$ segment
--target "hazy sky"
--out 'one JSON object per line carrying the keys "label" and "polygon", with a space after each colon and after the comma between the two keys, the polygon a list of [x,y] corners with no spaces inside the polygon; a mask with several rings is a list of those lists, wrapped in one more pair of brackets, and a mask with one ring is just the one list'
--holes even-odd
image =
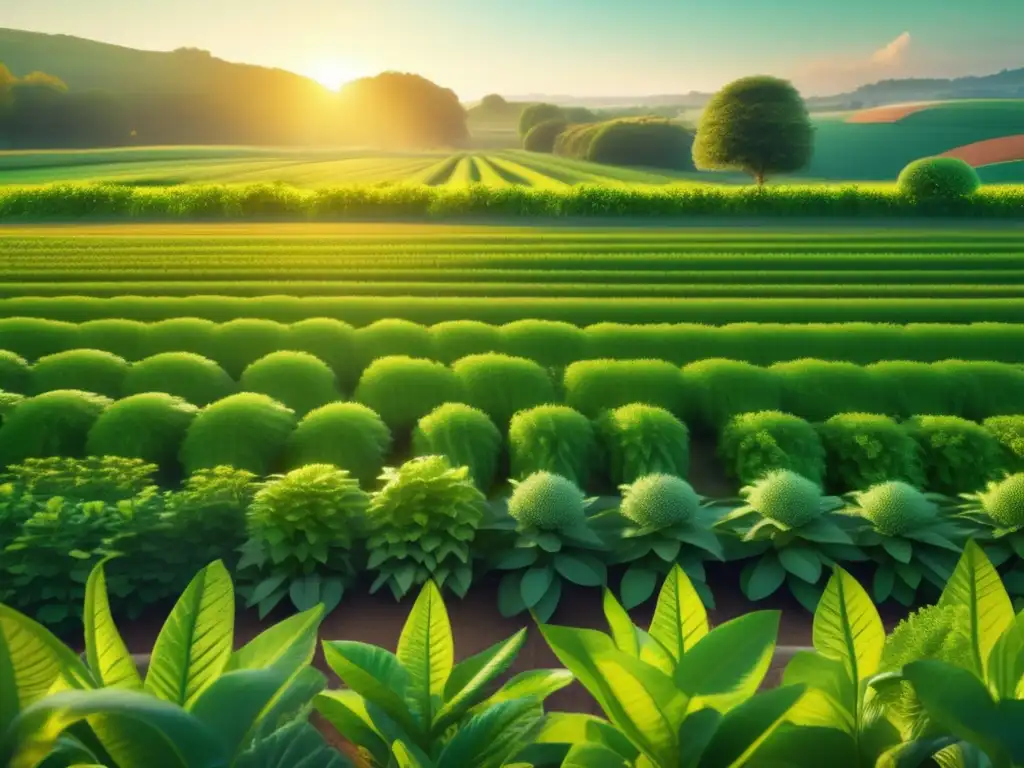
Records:
{"label": "hazy sky", "polygon": [[286,68],[326,80],[371,74],[387,69],[419,72],[469,99],[491,92],[511,94],[635,95],[710,90],[744,74],[769,73],[790,77],[807,93],[829,93],[888,77],[981,74],[1024,65],[1024,0],[637,0],[172,0],[0,0],[0,26],[74,35],[140,48],[167,50],[183,46],[202,47],[223,58]]}

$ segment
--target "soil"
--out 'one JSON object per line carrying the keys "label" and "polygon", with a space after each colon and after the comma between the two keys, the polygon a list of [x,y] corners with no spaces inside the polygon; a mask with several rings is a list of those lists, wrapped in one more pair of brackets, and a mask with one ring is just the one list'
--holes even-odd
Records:
{"label": "soil", "polygon": [[861,110],[848,117],[845,122],[859,124],[890,123],[897,122],[907,116],[916,112],[921,111],[939,102],[927,101],[907,104],[880,106]]}
{"label": "soil", "polygon": [[975,167],[1005,162],[1024,160],[1024,133],[977,142],[959,147],[945,152],[941,156],[958,158]]}

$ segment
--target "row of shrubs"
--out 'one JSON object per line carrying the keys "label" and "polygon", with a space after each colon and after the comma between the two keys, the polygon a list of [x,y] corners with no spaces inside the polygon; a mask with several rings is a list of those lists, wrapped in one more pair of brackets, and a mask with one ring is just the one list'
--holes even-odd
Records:
{"label": "row of shrubs", "polygon": [[921,200],[901,188],[809,185],[750,187],[682,184],[651,187],[612,187],[605,185],[578,185],[562,188],[542,188],[517,185],[503,186],[350,185],[338,187],[307,189],[280,184],[229,185],[186,184],[169,187],[155,187],[83,183],[66,183],[40,186],[7,186],[0,188],[0,221],[35,220],[73,220],[87,218],[162,220],[225,219],[350,220],[387,217],[434,220],[478,216],[536,217],[667,218],[698,216],[823,216],[1017,218],[1024,216],[1024,185],[984,187],[969,197]]}
{"label": "row of shrubs", "polygon": [[529,151],[547,153],[604,164],[685,170],[694,170],[691,152],[694,137],[693,132],[681,124],[659,117],[632,117],[592,123],[570,123],[559,117],[535,125],[525,136],[522,146]]}
{"label": "row of shrubs", "polygon": [[[0,318],[0,347],[31,361],[81,347],[109,352],[132,362],[164,352],[191,352],[214,360],[236,379],[249,364],[274,351],[290,350],[308,352],[330,365],[344,390],[354,386],[365,367],[377,357],[400,355],[432,359],[448,364],[468,355],[495,352],[526,358],[552,369],[589,359],[660,359],[681,365],[709,358],[726,358],[763,365],[809,357],[866,364],[886,360],[935,361],[961,359],[1024,363],[1024,324],[994,323],[957,324],[913,323],[903,325],[862,323],[807,324],[743,323],[722,325],[676,324],[637,325],[601,323],[581,328],[561,321],[522,320],[498,326],[464,319],[427,326],[400,319],[380,320],[359,328],[335,319],[315,318],[289,324],[250,318],[218,323],[189,316],[149,323],[122,319],[92,320],[78,324],[39,318]],[[10,381],[0,388],[15,390]]]}

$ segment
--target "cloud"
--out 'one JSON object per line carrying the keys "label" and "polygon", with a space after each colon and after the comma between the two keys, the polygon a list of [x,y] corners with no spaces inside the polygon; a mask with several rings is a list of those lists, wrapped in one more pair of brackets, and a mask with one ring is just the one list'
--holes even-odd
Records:
{"label": "cloud", "polygon": [[909,32],[905,31],[883,47],[872,54],[869,60],[869,64],[885,67],[901,64],[904,60],[911,43],[911,36]]}
{"label": "cloud", "polygon": [[798,66],[793,78],[797,85],[807,92],[813,94],[832,94],[853,89],[860,85],[888,78],[899,77],[905,70],[913,38],[909,31],[904,31],[888,43],[867,55],[837,55],[824,59],[808,61]]}

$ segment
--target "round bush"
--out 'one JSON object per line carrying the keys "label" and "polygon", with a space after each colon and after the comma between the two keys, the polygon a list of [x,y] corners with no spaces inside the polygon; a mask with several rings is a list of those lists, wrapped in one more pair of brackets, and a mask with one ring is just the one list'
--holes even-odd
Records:
{"label": "round bush", "polygon": [[0,318],[0,337],[3,341],[3,348],[20,355],[29,361],[35,361],[42,357],[81,346],[78,342],[78,326],[71,323],[45,319],[13,317],[15,318]]}
{"label": "round bush", "polygon": [[596,442],[593,428],[589,420],[581,414],[567,406],[555,405],[546,405],[518,412],[511,420],[508,435],[512,478],[521,479],[535,472],[544,471],[555,473],[569,479],[578,486],[585,487],[596,456]]}
{"label": "round bush", "polygon": [[700,504],[700,498],[687,482],[673,475],[652,474],[641,477],[625,488],[620,511],[623,516],[643,528],[659,529],[688,523],[696,517]]}
{"label": "round bush", "polygon": [[557,530],[566,531],[586,523],[586,500],[582,491],[569,479],[549,472],[539,471],[514,484],[514,490],[508,502],[508,513],[524,529]]}
{"label": "round bush", "polygon": [[79,325],[78,342],[81,347],[101,350],[115,354],[130,362],[142,359],[148,355],[150,326],[142,322],[120,319],[105,319],[85,322]]}
{"label": "round bush", "polygon": [[419,419],[444,403],[462,401],[461,383],[452,370],[435,361],[401,356],[391,356],[375,360],[363,373],[355,393],[355,399],[373,409],[394,432],[405,432],[412,428]]}
{"label": "round bush", "polygon": [[777,411],[762,411],[735,416],[721,433],[718,449],[727,474],[746,484],[754,482],[766,472],[774,470],[790,470],[807,478],[821,486],[825,471],[825,454],[819,437],[813,425],[803,419]]}
{"label": "round bush", "polygon": [[112,403],[110,399],[94,393],[74,390],[56,390],[23,400],[4,419],[0,432],[0,467],[18,463],[28,458],[62,457],[75,458],[84,456],[89,431],[100,414]]}
{"label": "round bush", "polygon": [[898,189],[913,200],[926,201],[956,201],[974,194],[982,184],[974,168],[961,159],[949,157],[928,157],[911,162],[901,172],[898,178]]}
{"label": "round bush", "polygon": [[240,388],[244,391],[266,394],[295,411],[300,417],[321,406],[341,399],[334,373],[325,363],[307,352],[279,351],[265,356],[251,364],[243,371],[240,381]]}
{"label": "round bush", "polygon": [[1005,463],[1009,470],[1015,472],[1024,471],[1024,415],[993,417],[985,420],[983,425],[999,442],[1003,446]]}
{"label": "round bush", "polygon": [[221,367],[211,360],[196,354],[185,352],[168,352],[155,355],[133,364],[123,380],[122,394],[130,395],[152,392],[161,392],[179,397],[194,405],[202,407],[228,396],[236,391],[236,384]]}
{"label": "round bush", "polygon": [[5,350],[0,350],[0,390],[9,393],[25,393],[29,391],[30,385],[30,368],[26,360],[18,354]]}
{"label": "round bush", "polygon": [[289,438],[287,446],[288,467],[299,467],[307,464],[328,463],[349,471],[365,487],[369,487],[380,475],[392,443],[391,433],[387,426],[374,411],[358,403],[334,402],[311,411],[303,418]]}
{"label": "round bush", "polygon": [[766,474],[754,483],[742,489],[741,493],[750,507],[763,516],[790,528],[798,528],[823,515],[823,509],[820,488],[812,481],[796,473],[786,470],[776,470]]}
{"label": "round bush", "polygon": [[617,485],[631,483],[645,475],[670,475],[686,478],[689,466],[689,435],[687,427],[667,410],[639,403],[623,406],[602,415],[595,424],[611,479]]}
{"label": "round bush", "polygon": [[216,352],[214,358],[230,376],[237,379],[248,365],[273,352],[284,348],[288,334],[288,327],[280,323],[262,319],[244,318],[230,321],[219,326],[214,337]]}
{"label": "round bush", "polygon": [[453,466],[466,466],[478,488],[486,492],[494,483],[502,446],[502,435],[486,413],[471,406],[459,403],[448,403],[437,408],[419,420],[412,436],[413,451],[416,456],[439,455],[447,457]]}
{"label": "round bush", "polygon": [[30,391],[35,394],[62,389],[76,389],[115,398],[121,395],[123,382],[129,369],[128,363],[122,358],[112,353],[91,349],[76,349],[47,356],[37,361],[31,370]]}
{"label": "round bush", "polygon": [[873,412],[879,405],[882,395],[878,382],[869,370],[851,363],[808,359],[802,359],[772,365],[768,370],[776,376],[779,384],[782,410],[813,422],[821,422],[839,413],[856,412]]}
{"label": "round bush", "polygon": [[977,494],[978,501],[983,511],[1002,528],[1017,529],[1024,527],[1024,473],[1019,472],[1008,476],[999,481],[990,482],[984,491]]}
{"label": "round bush", "polygon": [[521,112],[518,127],[518,133],[521,139],[525,138],[535,126],[547,121],[564,118],[564,113],[561,107],[546,103],[537,103],[526,106]]}
{"label": "round bush", "polygon": [[854,501],[858,513],[871,522],[878,531],[884,535],[893,537],[900,536],[937,522],[939,518],[939,508],[913,486],[896,480],[875,485],[868,489],[854,494]]}
{"label": "round bush", "polygon": [[826,487],[838,493],[859,490],[887,481],[904,481],[921,488],[925,481],[916,443],[904,428],[889,417],[875,414],[847,413],[834,416],[819,426],[818,430],[825,453],[825,462],[827,470]]}
{"label": "round bush", "polygon": [[685,395],[690,403],[687,421],[694,420],[702,426],[712,430],[718,430],[736,415],[750,412],[779,410],[781,406],[781,392],[777,377],[767,369],[739,361],[720,359],[707,359],[686,365],[682,370],[683,383]]}
{"label": "round bush", "polygon": [[542,320],[522,320],[503,325],[500,330],[503,344],[503,351],[511,355],[532,360],[547,368],[562,368],[583,357],[586,339],[582,329],[568,323]]}
{"label": "round bush", "polygon": [[288,438],[295,426],[295,415],[289,408],[265,395],[254,393],[240,393],[225,398],[204,408],[194,419],[188,430],[180,452],[181,462],[187,474],[224,465],[246,470],[260,476],[268,475],[277,468]]}
{"label": "round bush", "polygon": [[694,170],[691,152],[694,137],[690,130],[679,124],[666,119],[653,117],[623,118],[600,123],[589,144],[586,160],[603,164],[663,168],[677,170]]}
{"label": "round bush", "polygon": [[564,118],[553,118],[534,125],[525,136],[523,140],[523,148],[528,151],[540,153],[552,153],[558,136],[568,127],[569,123]]}
{"label": "round bush", "polygon": [[462,358],[467,356],[500,351],[502,344],[501,334],[498,327],[477,321],[462,320],[441,322],[430,327],[429,332],[432,341],[434,354],[439,361],[449,365]]}
{"label": "round bush", "polygon": [[117,456],[141,459],[168,471],[176,466],[179,451],[187,430],[198,412],[195,406],[177,397],[164,393],[148,392],[127,397],[112,404],[100,415],[88,433],[87,452],[95,456]]}
{"label": "round bush", "polygon": [[521,410],[554,402],[556,398],[555,390],[549,375],[539,364],[526,359],[493,353],[466,356],[451,366],[462,387],[466,402],[482,411],[503,429],[507,427],[512,415]]}
{"label": "round bush", "polygon": [[184,317],[165,320],[151,324],[148,334],[148,354],[153,355],[169,352],[189,352],[214,360],[218,354],[217,338],[218,324],[210,320]]}
{"label": "round bush", "polygon": [[906,427],[919,447],[930,491],[950,495],[974,492],[984,487],[988,482],[1001,476],[1005,469],[1002,447],[993,435],[982,426],[958,417],[929,415],[915,417],[906,422]]}
{"label": "round bush", "polygon": [[921,414],[962,415],[963,405],[962,393],[958,392],[954,378],[929,364],[909,361],[885,361],[866,366],[866,370],[873,375],[881,388],[882,396],[878,407],[870,409],[875,412],[882,411],[899,419]]}
{"label": "round bush", "polygon": [[683,379],[679,369],[670,363],[656,360],[585,360],[570,364],[563,376],[566,403],[589,417],[597,417],[601,412],[633,403],[641,403],[662,408],[674,413],[680,413],[683,408]]}
{"label": "round bush", "polygon": [[334,371],[339,387],[345,392],[351,392],[358,380],[362,370],[357,358],[355,340],[355,329],[346,323],[337,320],[325,318],[312,318],[289,325],[285,345],[287,349],[309,353],[325,363]]}
{"label": "round bush", "polygon": [[429,330],[424,326],[409,321],[398,319],[387,319],[377,321],[355,331],[356,356],[362,371],[377,359],[392,356],[404,356],[428,359],[433,359],[433,345]]}

